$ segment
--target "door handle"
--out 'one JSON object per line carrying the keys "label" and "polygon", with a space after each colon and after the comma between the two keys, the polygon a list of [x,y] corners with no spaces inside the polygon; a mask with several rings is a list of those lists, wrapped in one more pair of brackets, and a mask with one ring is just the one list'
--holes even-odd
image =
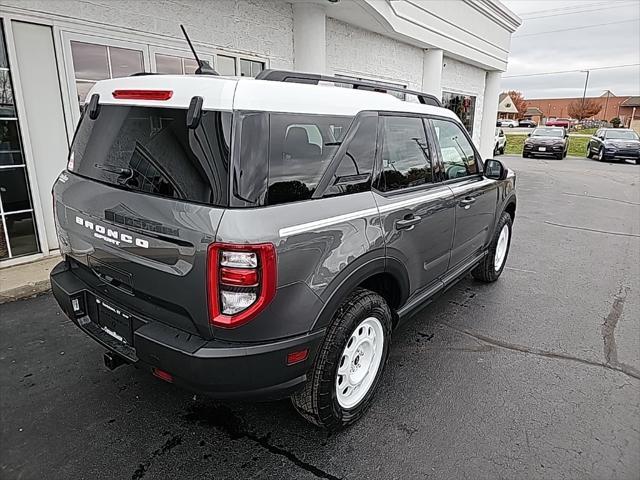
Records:
{"label": "door handle", "polygon": [[415,216],[413,215],[409,217],[402,220],[397,220],[395,223],[395,227],[397,230],[406,229],[410,230],[416,225],[421,222],[422,218],[419,216]]}
{"label": "door handle", "polygon": [[464,199],[459,202],[459,205],[466,209],[467,209],[477,200],[473,197],[465,197]]}

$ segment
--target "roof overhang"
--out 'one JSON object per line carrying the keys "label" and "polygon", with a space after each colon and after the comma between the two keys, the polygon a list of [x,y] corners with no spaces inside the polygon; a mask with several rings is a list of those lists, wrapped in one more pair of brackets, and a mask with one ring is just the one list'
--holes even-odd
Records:
{"label": "roof overhang", "polygon": [[323,2],[312,2],[324,4],[328,16],[367,30],[373,31],[424,49],[442,49],[446,56],[489,70],[506,70],[511,39],[511,35],[521,23],[521,19],[497,0],[463,0],[455,3],[447,0],[434,0],[426,2],[419,0],[346,0],[334,2],[327,0]]}

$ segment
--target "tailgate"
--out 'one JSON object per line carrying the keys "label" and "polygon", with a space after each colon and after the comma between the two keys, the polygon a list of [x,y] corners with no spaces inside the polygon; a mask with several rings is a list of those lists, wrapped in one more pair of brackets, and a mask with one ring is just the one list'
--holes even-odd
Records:
{"label": "tailgate", "polygon": [[62,173],[54,186],[55,215],[62,252],[76,261],[76,274],[118,306],[142,318],[159,321],[206,338],[211,337],[208,315],[206,271],[207,245],[214,241],[218,225],[227,203],[229,148],[231,131],[231,113],[206,110],[195,127],[188,127],[185,109],[126,105],[100,105],[97,115],[84,114],[75,135],[69,158],[68,172]]}

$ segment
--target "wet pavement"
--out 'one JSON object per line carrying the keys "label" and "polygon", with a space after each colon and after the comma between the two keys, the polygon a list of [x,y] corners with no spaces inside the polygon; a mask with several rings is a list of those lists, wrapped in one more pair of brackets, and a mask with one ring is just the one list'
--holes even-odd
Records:
{"label": "wet pavement", "polygon": [[571,158],[562,161],[528,160],[499,157],[518,173],[519,203],[507,268],[497,283],[486,286],[467,277],[395,333],[391,355],[374,405],[358,424],[339,434],[328,434],[301,421],[287,401],[256,404],[236,402],[219,403],[188,393],[129,366],[110,372],[102,364],[102,350],[61,314],[50,294],[0,306],[0,477],[4,479],[318,479],[403,479],[422,478],[445,479],[636,479],[640,477],[640,167]]}

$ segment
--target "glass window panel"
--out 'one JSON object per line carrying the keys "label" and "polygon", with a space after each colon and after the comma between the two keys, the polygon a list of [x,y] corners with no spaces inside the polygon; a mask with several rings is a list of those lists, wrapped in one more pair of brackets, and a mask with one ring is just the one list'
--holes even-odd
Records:
{"label": "glass window panel", "polygon": [[0,120],[0,152],[13,151],[20,151],[21,147],[17,121],[15,120]]}
{"label": "glass window panel", "polygon": [[4,38],[4,33],[3,28],[1,22],[0,23],[0,68],[7,68],[9,67],[7,59],[5,43]]}
{"label": "glass window panel", "polygon": [[129,76],[135,73],[144,72],[142,52],[136,50],[114,47],[109,47],[110,58],[111,62],[111,77],[114,78]]}
{"label": "glass window panel", "polygon": [[0,70],[0,117],[16,117],[10,74],[8,70]]}
{"label": "glass window panel", "polygon": [[443,92],[443,106],[453,111],[458,116],[468,132],[471,136],[473,133],[473,128],[476,97],[467,95],[447,92]]}
{"label": "glass window panel", "polygon": [[[33,214],[32,212],[24,212],[19,214],[5,215],[5,220],[11,248],[12,257],[31,254],[38,252],[38,245],[35,228]],[[2,250],[1,245],[0,250]]]}
{"label": "glass window panel", "polygon": [[103,45],[99,45],[73,41],[72,40],[71,45],[74,69],[76,79],[97,80],[110,79],[107,52],[107,47]]}
{"label": "glass window panel", "polygon": [[16,211],[31,209],[28,189],[26,180],[25,171],[23,167],[10,168],[0,169],[0,196],[5,213]]}
{"label": "glass window panel", "polygon": [[193,59],[185,58],[183,59],[184,65],[184,73],[187,74],[194,74],[198,66],[197,62]]}
{"label": "glass window panel", "polygon": [[173,56],[167,55],[157,54],[155,55],[156,63],[156,72],[166,74],[182,74],[182,61],[180,57]]}
{"label": "glass window panel", "polygon": [[414,117],[383,117],[383,146],[382,155],[384,184],[380,186],[382,191],[390,191],[422,185],[433,181],[429,150],[422,120]]}
{"label": "glass window panel", "polygon": [[236,76],[235,58],[221,55],[218,55],[217,60],[217,70],[220,75],[232,76]]}
{"label": "glass window panel", "polygon": [[438,147],[440,151],[446,180],[468,176],[478,173],[478,169],[474,151],[472,146],[460,127],[454,122],[445,120],[433,119],[433,124],[438,141]]}
{"label": "glass window panel", "polygon": [[89,92],[95,83],[93,82],[76,81],[76,85],[77,89],[78,101],[82,112],[82,107]]}
{"label": "glass window panel", "polygon": [[262,62],[252,61],[251,64],[251,76],[254,77],[260,72],[264,69],[264,63]]}
{"label": "glass window panel", "polygon": [[0,166],[15,165],[21,165],[24,163],[21,151],[18,150],[14,151],[4,151],[0,150]]}
{"label": "glass window panel", "polygon": [[241,59],[240,62],[240,75],[243,76],[251,76],[251,61],[243,59]]}

